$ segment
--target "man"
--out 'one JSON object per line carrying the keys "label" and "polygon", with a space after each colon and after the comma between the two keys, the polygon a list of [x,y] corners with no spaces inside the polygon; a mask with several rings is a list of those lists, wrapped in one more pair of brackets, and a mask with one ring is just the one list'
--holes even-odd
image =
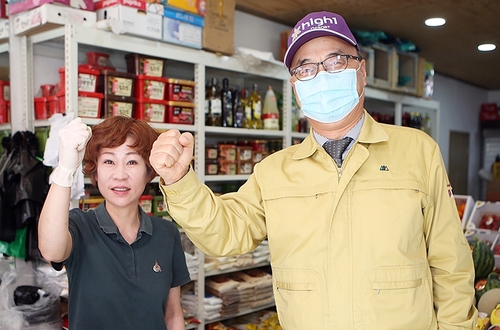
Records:
{"label": "man", "polygon": [[[290,36],[284,61],[291,74],[291,83],[298,102],[313,129],[302,143],[274,153],[255,166],[254,172],[238,192],[216,197],[209,188],[199,182],[189,165],[193,150],[192,134],[169,131],[162,134],[154,144],[150,159],[161,178],[161,187],[171,215],[181,224],[192,241],[204,252],[213,255],[234,255],[251,251],[266,237],[269,242],[275,299],[281,325],[285,330],[348,329],[420,329],[473,329],[477,316],[473,301],[473,264],[468,244],[463,234],[440,151],[434,140],[421,131],[400,126],[379,124],[363,109],[366,80],[366,64],[359,54],[359,46],[342,17],[330,12],[315,12],[304,17],[294,28]],[[333,154],[338,147],[324,142],[345,138],[345,151]]]}

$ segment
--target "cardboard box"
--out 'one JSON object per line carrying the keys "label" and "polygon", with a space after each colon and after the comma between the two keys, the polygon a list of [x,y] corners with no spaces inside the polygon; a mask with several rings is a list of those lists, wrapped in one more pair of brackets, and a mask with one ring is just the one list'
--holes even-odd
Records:
{"label": "cardboard box", "polygon": [[[234,26],[235,4],[235,0],[213,0],[206,3],[205,25],[203,29],[203,41],[202,43],[203,49],[210,51],[227,55],[234,55]],[[222,8],[218,7],[220,2],[222,2]]]}
{"label": "cardboard box", "polygon": [[159,14],[148,11],[144,12],[143,10],[136,8],[119,4],[118,4],[96,10],[97,18],[99,27],[108,30],[110,30],[117,34],[124,34],[138,36],[157,40],[162,38],[162,25],[163,11]]}
{"label": "cardboard box", "polygon": [[79,9],[89,11],[94,11],[94,4],[93,0],[11,0],[9,3],[9,11],[11,15],[14,14],[32,9],[40,6],[47,3],[58,4],[68,6]]}
{"label": "cardboard box", "polygon": [[[198,15],[205,16],[206,10],[206,0],[165,0],[164,4],[170,6],[193,13]],[[209,2],[214,2],[220,0],[209,0]]]}
{"label": "cardboard box", "polygon": [[163,40],[172,43],[197,49],[202,49],[202,32],[204,24],[204,18],[201,16],[177,10],[170,7],[165,7],[164,11],[163,26]]}
{"label": "cardboard box", "polygon": [[475,236],[491,244],[493,250],[499,238],[500,232],[499,230],[485,228],[497,222],[492,222],[488,221],[490,216],[492,221],[497,217],[500,219],[500,203],[494,202],[476,201],[474,207],[467,223],[465,234],[467,238]]}
{"label": "cardboard box", "polygon": [[42,6],[23,12],[12,15],[12,17],[14,24],[14,35],[28,35],[31,33],[36,33],[56,28],[68,23],[82,25],[88,27],[92,27],[96,22],[96,13],[70,7],[51,4],[43,4]]}
{"label": "cardboard box", "polygon": [[472,196],[466,195],[454,195],[454,197],[460,217],[462,224],[462,228],[466,229],[465,228],[473,209],[475,204],[474,200]]}
{"label": "cardboard box", "polygon": [[408,52],[403,52],[395,50],[392,54],[392,58],[391,65],[393,65],[392,72],[391,89],[397,91],[411,94],[415,95],[417,90],[418,68],[418,56],[416,53]]}
{"label": "cardboard box", "polygon": [[10,26],[9,19],[0,19],[0,42],[8,41],[10,32]]}
{"label": "cardboard box", "polygon": [[149,12],[155,14],[163,14],[164,6],[158,3],[141,0],[102,0],[94,2],[94,8],[96,11],[100,9],[111,7],[115,5],[122,5],[138,9],[142,11]]}

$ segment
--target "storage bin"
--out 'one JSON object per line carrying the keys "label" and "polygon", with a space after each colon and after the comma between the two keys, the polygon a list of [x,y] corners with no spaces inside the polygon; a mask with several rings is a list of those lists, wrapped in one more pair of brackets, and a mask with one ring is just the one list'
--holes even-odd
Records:
{"label": "storage bin", "polygon": [[9,118],[10,102],[8,101],[0,100],[0,124],[7,123],[9,122]]}
{"label": "storage bin", "polygon": [[165,121],[167,102],[164,100],[156,100],[140,99],[136,99],[135,118],[145,120],[149,122],[165,123]]}
{"label": "storage bin", "polygon": [[171,78],[167,79],[167,85],[166,100],[171,101],[190,102],[194,102],[194,96],[195,82],[190,80],[186,80]]}
{"label": "storage bin", "polygon": [[132,73],[136,75],[145,75],[149,76],[160,77],[164,76],[165,65],[166,59],[132,53],[125,55],[127,66],[127,72]]}
{"label": "storage bin", "polygon": [[127,97],[133,97],[135,84],[135,76],[133,73],[121,72],[113,70],[105,69],[101,70],[97,85],[97,91],[106,95],[112,96]]}
{"label": "storage bin", "polygon": [[111,116],[122,115],[127,116],[133,118],[135,115],[134,111],[135,103],[135,98],[129,97],[124,97],[109,95],[104,94],[103,103],[103,113],[105,117]]}
{"label": "storage bin", "polygon": [[182,124],[186,124],[190,125],[194,124],[194,104],[192,103],[183,102],[167,101],[166,122],[167,123]]}
{"label": "storage bin", "polygon": [[167,78],[163,77],[159,77],[143,75],[136,75],[136,79],[135,96],[137,98],[159,100],[165,100],[166,86],[167,82]]}
{"label": "storage bin", "polygon": [[35,119],[39,120],[48,119],[49,117],[49,106],[46,97],[35,97],[34,100],[35,115]]}
{"label": "storage bin", "polygon": [[[79,117],[96,118],[102,118],[102,111],[101,113],[102,106],[102,100],[104,96],[102,93],[78,92],[78,111],[77,113]],[[59,105],[60,109],[65,109],[65,93],[57,95],[59,101]]]}
{"label": "storage bin", "polygon": [[[99,70],[89,68],[81,64],[78,68],[78,92],[86,92],[95,93],[97,85],[97,79],[100,73]],[[65,67],[59,68],[60,80],[60,91],[65,92]]]}
{"label": "storage bin", "polygon": [[109,60],[110,54],[101,52],[94,51],[90,51],[86,53],[87,59],[88,64],[95,67],[111,67]]}

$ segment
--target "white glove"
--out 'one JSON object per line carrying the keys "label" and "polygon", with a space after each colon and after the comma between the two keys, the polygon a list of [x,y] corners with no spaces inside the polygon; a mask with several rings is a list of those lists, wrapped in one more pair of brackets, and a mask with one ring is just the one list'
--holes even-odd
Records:
{"label": "white glove", "polygon": [[65,126],[59,130],[59,158],[58,165],[52,173],[52,182],[64,187],[71,187],[73,183],[75,175],[82,162],[85,151],[85,147],[92,134],[91,133],[91,128],[82,122],[81,118],[77,117]]}

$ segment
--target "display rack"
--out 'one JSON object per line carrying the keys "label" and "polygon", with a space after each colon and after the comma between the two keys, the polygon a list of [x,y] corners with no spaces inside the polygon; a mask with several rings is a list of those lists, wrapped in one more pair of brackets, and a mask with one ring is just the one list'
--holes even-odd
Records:
{"label": "display rack", "polygon": [[[191,132],[195,135],[194,169],[200,181],[210,183],[245,181],[249,175],[205,175],[205,144],[208,139],[215,139],[219,137],[244,138],[280,138],[283,142],[283,147],[291,146],[293,140],[306,138],[307,133],[292,132],[292,90],[289,80],[289,74],[285,66],[276,64],[271,66],[248,68],[237,57],[220,56],[209,52],[126,35],[119,35],[96,29],[69,24],[47,31],[17,37],[12,35],[10,39],[15,45],[17,56],[11,56],[11,70],[22,74],[15,78],[10,88],[16,91],[12,95],[12,101],[20,110],[14,118],[16,129],[34,130],[35,127],[49,126],[49,120],[34,120],[33,97],[35,93],[33,62],[37,47],[52,56],[61,58],[65,69],[65,79],[66,109],[78,109],[77,66],[83,62],[85,51],[92,50],[104,50],[122,55],[129,52],[164,58],[170,63],[175,63],[171,69],[188,79],[195,79],[195,117],[193,125],[153,124],[159,130],[178,129]],[[204,127],[205,80],[210,76],[227,74],[239,84],[258,81],[264,86],[270,84],[283,95],[282,130],[275,131],[217,127]],[[432,136],[437,140],[439,113],[439,102],[367,87],[365,91],[366,95],[366,107],[370,110],[371,105],[379,111],[392,113],[395,119],[393,124],[400,125],[403,112],[407,110],[423,111],[432,114]],[[187,329],[204,329],[203,309],[204,285],[205,276],[213,274],[204,272],[204,254],[196,248],[196,255],[200,265],[195,280],[195,293],[198,298],[198,317],[202,323],[198,325],[189,325]],[[101,120],[84,118],[85,122],[91,126],[97,123]],[[224,272],[238,271],[240,269],[231,269]]]}

